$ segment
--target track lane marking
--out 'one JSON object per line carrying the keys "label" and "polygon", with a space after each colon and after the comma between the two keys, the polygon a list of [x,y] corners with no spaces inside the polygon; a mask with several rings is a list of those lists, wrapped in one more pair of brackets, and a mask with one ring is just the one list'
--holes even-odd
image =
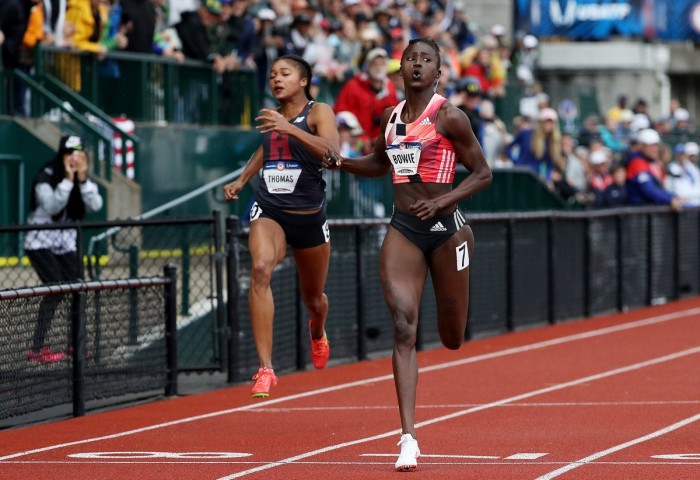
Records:
{"label": "track lane marking", "polygon": [[[692,348],[641,362],[595,374],[506,398],[490,403],[445,415],[414,424],[416,429],[453,419],[469,414],[500,406],[505,404],[586,383],[637,370],[662,363],[678,359],[683,357],[700,353],[700,346]],[[223,477],[219,477],[218,480],[231,480],[279,466],[286,465],[314,456],[347,447],[369,442],[400,434],[402,430],[399,429],[377,435],[325,447],[266,464]]]}
{"label": "track lane marking", "polygon": [[572,470],[588,464],[599,458],[603,457],[609,454],[617,452],[627,448],[661,436],[668,433],[700,420],[700,413],[646,435],[593,454],[569,464],[563,467],[539,477],[535,480],[550,480]]}
{"label": "track lane marking", "polygon": [[[389,374],[301,393],[267,400],[262,404],[257,403],[235,408],[217,411],[125,431],[112,434],[57,444],[1,456],[0,462],[19,457],[69,447],[102,441],[109,440],[207,419],[238,412],[252,410],[280,403],[342,390],[388,380],[393,380],[393,374]],[[449,362],[419,369],[420,372],[427,372],[469,364],[549,347],[562,344],[656,324],[700,314],[700,308],[692,308],[623,324],[575,334],[530,344],[466,358],[461,360]],[[389,434],[378,438],[384,438]]]}

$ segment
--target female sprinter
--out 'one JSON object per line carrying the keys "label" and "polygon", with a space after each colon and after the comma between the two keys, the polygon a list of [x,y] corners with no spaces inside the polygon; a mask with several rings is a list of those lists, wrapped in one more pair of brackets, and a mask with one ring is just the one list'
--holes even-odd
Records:
{"label": "female sprinter", "polygon": [[[406,100],[384,111],[380,131],[373,154],[354,159],[341,158],[334,150],[324,155],[324,166],[364,176],[378,177],[392,169],[394,188],[394,212],[381,249],[380,274],[384,295],[393,319],[393,369],[402,428],[401,453],[395,465],[397,471],[416,469],[419,451],[414,424],[417,377],[416,340],[419,309],[428,271],[431,275],[436,297],[438,330],[442,342],[448,349],[459,349],[465,334],[469,297],[469,263],[473,253],[473,234],[456,204],[490,186],[492,175],[466,115],[435,92],[440,76],[441,59],[438,45],[430,39],[412,39],[402,55],[400,71],[406,87]],[[471,172],[466,179],[452,188],[457,160]]]}
{"label": "female sprinter", "polygon": [[255,192],[256,201],[251,209],[250,220],[249,248],[252,260],[250,289],[248,299],[254,339],[259,359],[259,367],[251,393],[253,397],[268,397],[271,386],[277,383],[272,362],[274,304],[271,287],[271,278],[274,268],[285,258],[287,243],[291,246],[298,272],[302,299],[310,314],[309,326],[311,338],[312,362],[316,368],[323,368],[328,360],[330,349],[324,328],[329,306],[324,290],[330,259],[330,239],[325,208],[325,183],[322,177],[321,157],[329,149],[339,149],[339,140],[334,113],[328,105],[314,101],[310,93],[312,73],[310,65],[300,57],[288,55],[280,57],[272,64],[269,80],[270,88],[280,105],[277,109],[263,109],[255,120],[261,124],[257,128],[263,135],[262,143],[252,157],[239,178],[223,187],[226,200],[234,200],[247,182],[262,169],[262,178]]}

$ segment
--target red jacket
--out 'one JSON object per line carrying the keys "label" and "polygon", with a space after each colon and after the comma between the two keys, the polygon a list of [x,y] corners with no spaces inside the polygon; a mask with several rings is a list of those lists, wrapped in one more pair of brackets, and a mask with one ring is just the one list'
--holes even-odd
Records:
{"label": "red jacket", "polygon": [[352,112],[357,118],[367,137],[374,139],[380,132],[380,123],[382,114],[385,109],[397,105],[398,101],[394,84],[388,80],[384,80],[384,85],[381,91],[377,93],[372,87],[367,72],[360,72],[347,82],[339,92],[334,109],[335,113],[346,111]]}

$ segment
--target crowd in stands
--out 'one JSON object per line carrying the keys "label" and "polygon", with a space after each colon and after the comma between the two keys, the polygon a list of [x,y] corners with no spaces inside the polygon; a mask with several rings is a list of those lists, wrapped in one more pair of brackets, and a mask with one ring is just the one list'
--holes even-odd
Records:
{"label": "crowd in stands", "polygon": [[[537,76],[538,38],[525,32],[512,38],[502,25],[477,26],[459,2],[449,0],[2,0],[0,7],[0,33],[4,67],[31,70],[32,50],[39,42],[101,54],[115,50],[210,62],[218,74],[246,68],[257,71],[259,92],[267,91],[267,71],[273,59],[285,54],[298,54],[314,65],[315,86],[322,82],[344,84],[334,100],[344,157],[370,152],[383,109],[403,99],[403,85],[398,71],[401,53],[411,38],[432,37],[442,48],[442,72],[437,89],[467,114],[491,167],[521,166],[530,169],[568,202],[591,207],[605,207],[632,204],[700,205],[700,174],[697,167],[698,151],[692,117],[677,100],[666,115],[652,120],[645,99],[630,100],[624,94],[600,117],[591,115],[574,128],[560,120],[561,106],[552,105]],[[507,82],[515,82],[525,93],[519,103],[519,114],[508,125],[496,115],[495,103],[505,95]]]}

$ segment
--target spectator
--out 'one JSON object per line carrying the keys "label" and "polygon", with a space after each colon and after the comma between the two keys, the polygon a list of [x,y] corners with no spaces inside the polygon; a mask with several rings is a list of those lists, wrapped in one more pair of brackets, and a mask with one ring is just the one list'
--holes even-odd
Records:
{"label": "spectator", "polygon": [[685,205],[692,206],[700,206],[700,169],[697,164],[698,156],[700,149],[697,143],[693,142],[688,142],[682,145],[682,151],[679,153],[677,161],[671,163],[668,168],[668,174],[665,180],[664,186],[668,191],[677,196],[685,199]]}
{"label": "spectator", "polygon": [[589,157],[590,171],[588,183],[590,191],[595,195],[595,199],[594,206],[599,207],[603,207],[603,195],[605,190],[614,182],[610,170],[610,159],[606,149],[598,149],[590,152]]}
{"label": "spectator", "polygon": [[363,150],[362,139],[363,131],[356,116],[352,112],[346,111],[341,111],[336,114],[337,120],[338,131],[340,139],[340,153],[343,157],[354,158],[361,156]]}
{"label": "spectator", "polygon": [[394,84],[388,80],[387,64],[388,56],[385,50],[381,48],[376,48],[369,51],[365,58],[365,69],[357,74],[344,85],[340,91],[336,100],[335,107],[336,113],[342,111],[349,111],[355,114],[367,137],[373,140],[379,133],[379,126],[382,114],[386,108],[397,105],[398,101]]}
{"label": "spectator", "polygon": [[552,170],[556,164],[561,170],[563,162],[561,152],[561,135],[558,123],[558,115],[553,109],[548,108],[541,111],[535,128],[527,128],[520,131],[506,148],[506,153],[515,165],[520,165],[528,167],[546,182],[550,182]]}
{"label": "spectator", "polygon": [[496,115],[494,104],[489,100],[483,100],[479,110],[480,119],[482,126],[482,147],[486,160],[490,167],[500,166],[499,164],[506,143],[507,133],[505,125]]}
{"label": "spectator", "polygon": [[[2,41],[0,44],[2,55],[2,63],[0,66],[8,69],[12,69],[20,67],[20,50],[28,19],[22,0],[4,0],[0,2],[0,34]],[[6,95],[6,100],[10,106],[12,88],[8,88],[10,83],[8,79],[8,86],[4,86],[2,95]],[[21,105],[15,105],[14,108],[21,107]]]}
{"label": "spectator", "polygon": [[585,191],[588,187],[588,180],[587,165],[581,157],[576,154],[576,144],[574,138],[569,134],[563,134],[561,138],[562,153],[562,157],[565,164],[564,176],[569,183],[578,191]]}
{"label": "spectator", "polygon": [[469,119],[474,134],[480,144],[483,145],[483,122],[479,111],[482,100],[481,93],[482,93],[479,81],[473,77],[464,77],[459,83],[455,95],[450,99],[452,103],[465,113]]}
{"label": "spectator", "polygon": [[121,3],[123,15],[133,23],[126,36],[128,41],[125,50],[130,52],[139,53],[154,53],[154,41],[156,30],[156,7],[153,0],[119,0]]}
{"label": "spectator", "polygon": [[75,30],[71,37],[72,42],[75,47],[80,50],[93,53],[98,55],[98,57],[103,58],[107,51],[107,46],[99,42],[103,34],[103,30],[108,22],[108,8],[98,0],[76,0],[70,2],[66,14],[66,21],[72,24]]}
{"label": "spectator", "polygon": [[392,59],[388,61],[387,71],[389,80],[393,83],[396,92],[397,100],[401,101],[405,99],[405,85],[402,76],[400,72],[400,60]]}
{"label": "spectator", "polygon": [[660,136],[654,129],[644,129],[638,132],[637,139],[640,148],[629,158],[626,168],[626,188],[629,203],[633,205],[655,204],[660,205],[669,205],[675,210],[680,209],[683,203],[682,199],[665,190],[663,186],[663,180],[657,166],[654,164],[659,160]]}
{"label": "spectator", "polygon": [[673,142],[681,142],[685,143],[689,141],[693,135],[694,130],[690,121],[690,115],[687,109],[683,108],[677,108],[673,114],[673,121],[674,125],[668,133]]}
{"label": "spectator", "polygon": [[463,65],[462,76],[465,77],[469,76],[474,77],[479,81],[481,91],[487,96],[491,98],[505,96],[505,72],[500,63],[499,55],[496,49],[498,43],[490,36],[483,40],[481,46],[476,48],[468,49],[462,57]]}
{"label": "spectator", "polygon": [[223,56],[213,50],[208,30],[221,23],[221,4],[219,0],[207,0],[195,10],[181,13],[181,21],[174,26],[182,43],[182,47],[185,57],[192,59],[211,62],[214,70],[220,74],[233,68],[234,60],[232,56]]}
{"label": "spectator", "polygon": [[[43,40],[44,36],[43,26],[44,22],[44,8],[41,0],[30,0],[29,5],[28,20],[20,48],[17,68],[26,74],[30,76],[34,61],[34,51],[36,46]],[[30,93],[25,83],[21,81],[14,81],[14,99],[13,114],[26,117],[30,115]]]}
{"label": "spectator", "polygon": [[612,183],[605,188],[602,195],[602,206],[606,208],[619,207],[623,206],[627,204],[627,193],[625,185],[626,181],[626,171],[625,166],[618,162],[613,164],[610,169],[610,174],[612,178]]}
{"label": "spectator", "polygon": [[622,120],[622,112],[628,109],[628,97],[624,94],[620,94],[617,98],[616,104],[607,111],[607,117],[618,123]]}
{"label": "spectator", "polygon": [[[58,224],[81,221],[86,213],[101,210],[103,203],[97,185],[88,178],[88,160],[80,136],[69,135],[62,137],[55,157],[41,168],[35,178],[32,186],[30,203],[32,211],[28,223],[35,225]],[[27,233],[24,246],[32,265],[42,282],[46,284],[60,282],[75,281],[81,277],[80,264],[77,252],[77,233],[75,229],[59,229],[55,230],[34,230]],[[51,294],[41,301],[31,349],[28,352],[28,361],[35,363],[55,362],[63,360],[66,356],[66,352],[53,350],[46,344],[46,338],[61,297]]]}
{"label": "spectator", "polygon": [[532,87],[536,81],[535,70],[539,54],[538,50],[539,40],[533,35],[525,35],[519,45],[519,47],[515,54],[516,74],[517,79],[522,84],[524,88],[528,89]]}
{"label": "spectator", "polygon": [[597,115],[589,115],[584,121],[580,129],[578,143],[583,146],[590,148],[592,141],[601,141],[600,126],[600,122]]}

